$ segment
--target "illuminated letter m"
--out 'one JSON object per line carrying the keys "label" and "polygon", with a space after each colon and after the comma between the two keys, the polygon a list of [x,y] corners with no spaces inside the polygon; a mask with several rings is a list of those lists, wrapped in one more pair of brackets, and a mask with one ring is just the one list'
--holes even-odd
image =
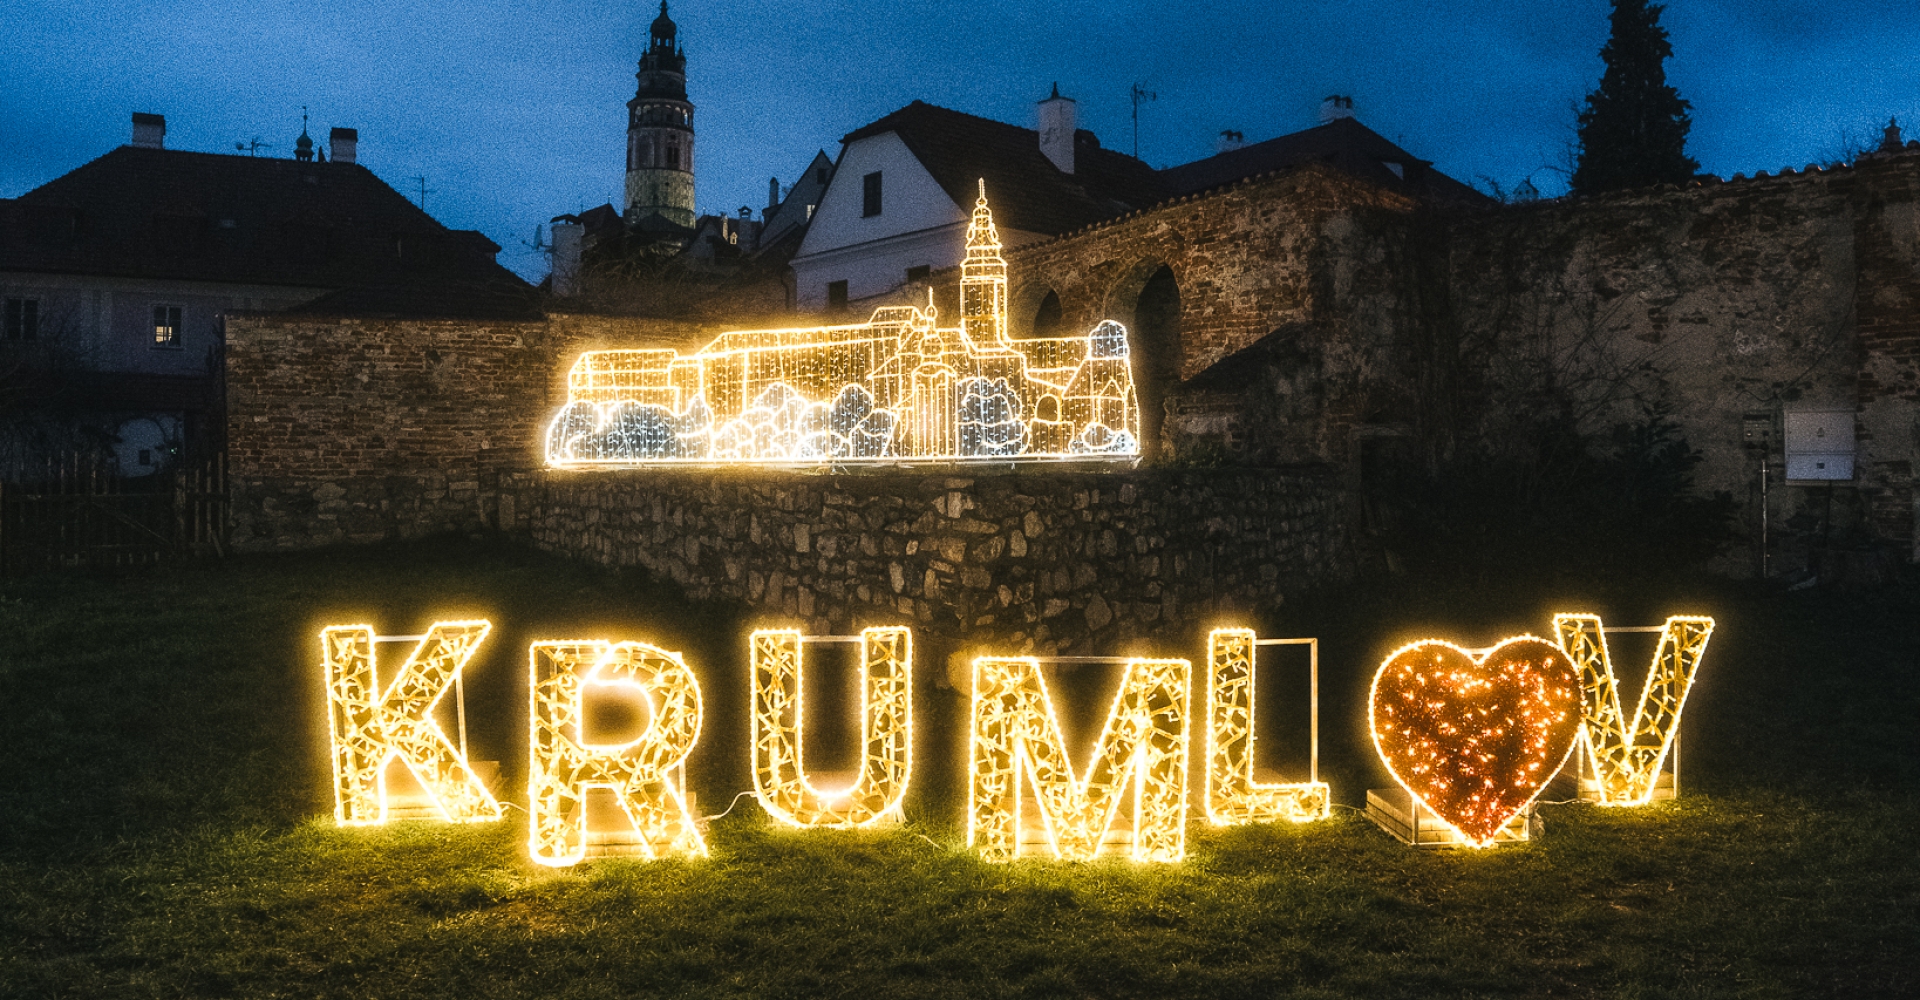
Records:
{"label": "illuminated letter m", "polygon": [[1191,665],[1185,660],[1130,659],[1084,780],[1076,778],[1037,659],[1029,657],[984,657],[974,660],[969,793],[968,842],[990,860],[1007,861],[1020,853],[1023,782],[1030,783],[1054,857],[1072,860],[1093,859],[1130,785],[1133,789],[1134,833],[1131,856],[1136,861],[1174,862],[1184,858],[1185,842]]}

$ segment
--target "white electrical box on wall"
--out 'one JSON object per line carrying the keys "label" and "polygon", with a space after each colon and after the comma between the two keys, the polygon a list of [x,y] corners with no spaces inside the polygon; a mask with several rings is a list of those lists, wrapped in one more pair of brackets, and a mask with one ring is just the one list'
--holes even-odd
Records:
{"label": "white electrical box on wall", "polygon": [[1849,481],[1853,480],[1855,449],[1854,410],[1849,408],[1789,411],[1784,414],[1784,448],[1787,482],[1816,482]]}

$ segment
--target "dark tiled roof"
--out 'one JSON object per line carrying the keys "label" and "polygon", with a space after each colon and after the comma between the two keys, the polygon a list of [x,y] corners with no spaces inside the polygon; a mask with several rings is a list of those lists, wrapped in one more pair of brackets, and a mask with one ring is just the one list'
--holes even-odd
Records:
{"label": "dark tiled roof", "polygon": [[408,288],[432,296],[447,288],[491,290],[507,297],[531,292],[530,286],[493,260],[499,248],[479,232],[448,230],[362,166],[129,147],[121,147],[1,207],[0,269],[134,278],[309,287],[320,291],[371,288],[387,289],[389,298]]}
{"label": "dark tiled roof", "polygon": [[539,290],[521,281],[517,287],[502,282],[478,283],[455,278],[407,284],[359,284],[336,290],[288,311],[308,315],[413,319],[455,319],[539,321],[544,315]]}
{"label": "dark tiled roof", "polygon": [[1075,174],[1061,173],[1041,151],[1036,131],[930,105],[917,101],[845,136],[842,144],[894,131],[953,201],[966,210],[977,198],[979,180],[984,177],[998,227],[1054,235],[1162,200],[1166,195],[1154,171],[1136,158],[1102,148],[1092,133],[1081,129],[1076,135]]}
{"label": "dark tiled roof", "polygon": [[[1488,200],[1470,187],[1432,168],[1432,163],[1417,158],[1354,119],[1344,118],[1159,172],[1169,195],[1180,195],[1209,190],[1244,178],[1314,162],[1323,162],[1376,185],[1435,202],[1483,202]],[[1387,164],[1400,164],[1402,175],[1396,175]]]}

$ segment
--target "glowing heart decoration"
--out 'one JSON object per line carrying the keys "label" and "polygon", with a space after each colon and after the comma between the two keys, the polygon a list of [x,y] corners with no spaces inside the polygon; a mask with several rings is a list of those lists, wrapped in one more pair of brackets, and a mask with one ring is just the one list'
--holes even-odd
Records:
{"label": "glowing heart decoration", "polygon": [[1490,649],[1470,651],[1445,641],[1426,640],[1403,647],[1387,657],[1374,679],[1370,701],[1370,725],[1376,748],[1395,779],[1473,846],[1489,846],[1502,826],[1525,809],[1559,770],[1574,745],[1582,721],[1580,675],[1566,654],[1554,643],[1530,635],[1507,639]]}

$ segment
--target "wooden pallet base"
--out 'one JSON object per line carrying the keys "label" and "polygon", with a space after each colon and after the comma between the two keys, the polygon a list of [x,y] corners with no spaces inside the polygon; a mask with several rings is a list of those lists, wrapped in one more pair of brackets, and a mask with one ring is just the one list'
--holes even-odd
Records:
{"label": "wooden pallet base", "polygon": [[[1378,826],[1404,843],[1418,847],[1456,847],[1469,846],[1459,833],[1441,821],[1425,806],[1403,788],[1368,790],[1366,815]],[[1494,845],[1529,841],[1529,826],[1534,807],[1530,807],[1509,821],[1495,836]]]}

